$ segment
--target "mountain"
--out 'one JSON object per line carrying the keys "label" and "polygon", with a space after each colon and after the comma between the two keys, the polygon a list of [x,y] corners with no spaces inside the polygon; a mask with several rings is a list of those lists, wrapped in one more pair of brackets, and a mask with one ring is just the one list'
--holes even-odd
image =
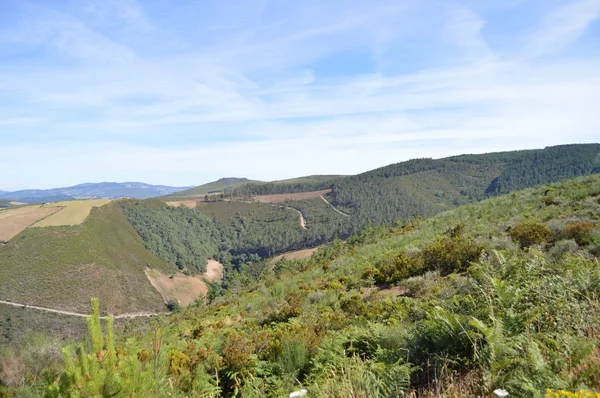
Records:
{"label": "mountain", "polygon": [[24,190],[4,193],[0,193],[0,199],[6,199],[29,203],[39,203],[61,201],[75,199],[92,199],[101,198],[114,199],[126,197],[139,198],[150,198],[169,194],[186,189],[188,187],[176,187],[157,185],[153,185],[137,182],[126,182],[122,183],[108,182],[100,183],[85,183],[70,187],[41,190]]}
{"label": "mountain", "polygon": [[261,183],[261,181],[250,180],[246,178],[229,177],[225,177],[213,182],[208,183],[192,188],[173,193],[169,196],[182,197],[186,196],[191,197],[196,196],[200,196],[222,192],[223,190],[250,183]]}
{"label": "mountain", "polygon": [[441,159],[416,159],[387,166],[356,175],[313,183],[284,183],[248,184],[233,188],[232,196],[247,200],[255,196],[332,189],[326,196],[332,205],[351,216],[352,226],[348,233],[358,232],[367,224],[387,224],[419,214],[423,216],[430,216],[452,208],[516,190],[573,177],[600,172],[600,144],[576,144],[550,147],[542,149],[455,156]]}
{"label": "mountain", "polygon": [[[36,396],[45,391],[47,396],[101,395],[138,396],[287,396],[303,388],[312,397],[470,397],[499,396],[494,390],[505,389],[514,397],[593,397],[600,388],[598,341],[600,278],[598,263],[600,252],[600,176],[594,175],[518,191],[460,207],[426,219],[414,219],[392,227],[368,228],[344,242],[337,239],[303,260],[281,260],[272,265],[258,261],[226,275],[226,291],[216,286],[208,293],[208,300],[147,323],[120,329],[115,343],[111,320],[101,324],[97,310],[90,319],[88,344],[63,343],[62,356],[39,354],[58,351],[56,342],[37,339],[22,350],[6,351],[2,376],[8,393]],[[27,369],[28,383],[13,382],[16,369]],[[0,325],[9,328],[14,317],[0,318]]]}

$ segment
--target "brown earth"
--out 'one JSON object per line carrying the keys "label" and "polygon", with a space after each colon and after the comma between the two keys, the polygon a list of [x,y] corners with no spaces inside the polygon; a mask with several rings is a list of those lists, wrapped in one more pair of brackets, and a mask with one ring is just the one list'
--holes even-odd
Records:
{"label": "brown earth", "polygon": [[217,261],[212,259],[209,259],[206,267],[207,271],[203,274],[203,278],[207,281],[211,282],[212,281],[219,280],[223,278],[223,265]]}
{"label": "brown earth", "polygon": [[290,193],[283,194],[263,195],[255,196],[253,199],[261,203],[279,203],[284,202],[287,200],[303,200],[322,197],[321,196],[331,192],[328,188],[327,190],[313,191],[308,192]]}
{"label": "brown earth", "polygon": [[289,260],[302,259],[311,257],[313,253],[317,251],[318,247],[306,249],[285,253],[274,257],[269,260],[269,264],[274,264],[281,259],[284,258]]}
{"label": "brown earth", "polygon": [[0,241],[8,242],[8,241],[31,225],[63,209],[62,207],[33,205],[35,206],[28,206],[11,209],[0,212]]}
{"label": "brown earth", "polygon": [[184,201],[172,201],[166,202],[167,205],[175,207],[179,207],[183,205],[184,206],[188,208],[195,208],[197,205],[197,201],[191,200],[186,200]]}
{"label": "brown earth", "polygon": [[153,287],[160,293],[166,303],[171,300],[176,300],[182,305],[188,305],[192,303],[199,297],[208,293],[208,288],[205,281],[214,281],[222,278],[223,274],[223,265],[215,260],[209,260],[207,266],[207,271],[202,275],[193,277],[180,274],[171,277],[155,269],[146,268],[145,273]]}

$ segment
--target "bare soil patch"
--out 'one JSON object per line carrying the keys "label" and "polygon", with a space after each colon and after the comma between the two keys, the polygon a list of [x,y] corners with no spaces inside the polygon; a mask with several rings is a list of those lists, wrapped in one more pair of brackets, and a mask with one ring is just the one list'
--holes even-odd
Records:
{"label": "bare soil patch", "polygon": [[331,192],[331,189],[326,190],[312,191],[308,192],[290,193],[283,194],[263,195],[255,196],[253,199],[261,203],[279,203],[284,202],[287,200],[303,200],[322,197],[321,196]]}
{"label": "bare soil patch", "polygon": [[96,200],[78,200],[59,202],[42,205],[42,208],[59,206],[64,208],[61,211],[33,225],[33,227],[38,227],[78,225],[84,222],[91,211],[93,207],[100,207],[112,201],[108,199],[98,199]]}
{"label": "bare soil patch", "polygon": [[31,225],[63,209],[62,207],[52,206],[43,206],[35,205],[33,206],[29,206],[21,207],[0,212],[0,241],[6,242]]}
{"label": "bare soil patch", "polygon": [[183,205],[184,206],[188,208],[195,208],[197,205],[197,201],[191,200],[186,200],[184,201],[172,201],[166,202],[167,205],[175,207],[179,207]]}
{"label": "bare soil patch", "polygon": [[318,247],[314,247],[316,248],[305,249],[287,253],[282,254],[274,257],[269,260],[269,264],[273,264],[283,258],[290,260],[301,259],[307,258],[311,257],[313,253],[317,251]]}
{"label": "bare soil patch", "polygon": [[212,281],[221,280],[223,277],[223,265],[217,261],[209,258],[206,268],[206,272],[203,274],[203,278],[207,281]]}
{"label": "bare soil patch", "polygon": [[205,281],[214,281],[222,278],[223,274],[223,265],[215,260],[209,260],[207,266],[207,271],[202,275],[192,277],[181,274],[178,274],[171,277],[155,269],[146,268],[145,273],[153,287],[160,293],[165,302],[172,300],[176,300],[182,305],[188,305],[199,297],[208,293],[208,288]]}

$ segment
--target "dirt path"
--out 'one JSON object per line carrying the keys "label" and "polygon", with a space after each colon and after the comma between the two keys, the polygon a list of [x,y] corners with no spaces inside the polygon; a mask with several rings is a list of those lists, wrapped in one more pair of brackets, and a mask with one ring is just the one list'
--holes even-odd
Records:
{"label": "dirt path", "polygon": [[300,224],[302,228],[306,230],[307,229],[306,225],[306,221],[301,211],[297,209],[289,207],[285,207],[286,209],[290,209],[295,211],[298,212],[298,213],[300,217]]}
{"label": "dirt path", "polygon": [[[43,311],[53,313],[65,315],[69,316],[73,316],[86,318],[90,316],[90,314],[86,314],[67,311],[32,305],[3,300],[0,300],[0,304],[4,304],[9,305],[14,307],[25,308],[29,308]],[[115,319],[127,318],[148,317],[164,314],[166,313],[163,313],[135,312],[137,313],[127,313],[111,316]],[[105,318],[108,316],[103,316],[100,318]]]}
{"label": "dirt path", "polygon": [[335,207],[322,195],[321,194],[320,198],[331,207],[332,207],[333,210],[340,214],[344,216],[349,217],[349,214],[347,214],[341,211]]}

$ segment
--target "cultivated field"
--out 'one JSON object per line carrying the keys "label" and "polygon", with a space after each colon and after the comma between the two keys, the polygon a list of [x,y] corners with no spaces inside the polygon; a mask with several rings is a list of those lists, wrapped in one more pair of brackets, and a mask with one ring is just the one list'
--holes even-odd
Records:
{"label": "cultivated field", "polygon": [[183,201],[172,201],[166,202],[167,205],[175,207],[179,207],[183,205],[184,206],[188,208],[195,208],[197,204],[197,201],[193,200],[185,200]]}
{"label": "cultivated field", "polygon": [[35,205],[31,206],[28,206],[5,210],[0,212],[0,241],[8,242],[8,241],[31,225],[61,210],[61,207],[53,206],[46,206]]}
{"label": "cultivated field", "polygon": [[51,207],[62,207],[63,209],[55,214],[33,225],[33,227],[65,226],[72,225],[78,225],[84,222],[93,207],[99,207],[107,204],[112,201],[108,199],[99,199],[95,200],[78,200],[59,202],[43,205],[42,208]]}
{"label": "cultivated field", "polygon": [[284,202],[287,200],[303,200],[322,197],[321,196],[331,192],[328,188],[327,190],[313,191],[308,192],[290,193],[283,194],[263,195],[255,196],[254,199],[255,200],[262,203],[279,203]]}
{"label": "cultivated field", "polygon": [[182,305],[189,305],[197,298],[208,293],[208,288],[205,281],[221,280],[223,273],[223,265],[214,260],[209,260],[206,267],[207,271],[202,276],[187,276],[180,274],[171,277],[155,269],[146,268],[145,273],[153,287],[160,293],[166,303],[171,300],[176,300]]}

